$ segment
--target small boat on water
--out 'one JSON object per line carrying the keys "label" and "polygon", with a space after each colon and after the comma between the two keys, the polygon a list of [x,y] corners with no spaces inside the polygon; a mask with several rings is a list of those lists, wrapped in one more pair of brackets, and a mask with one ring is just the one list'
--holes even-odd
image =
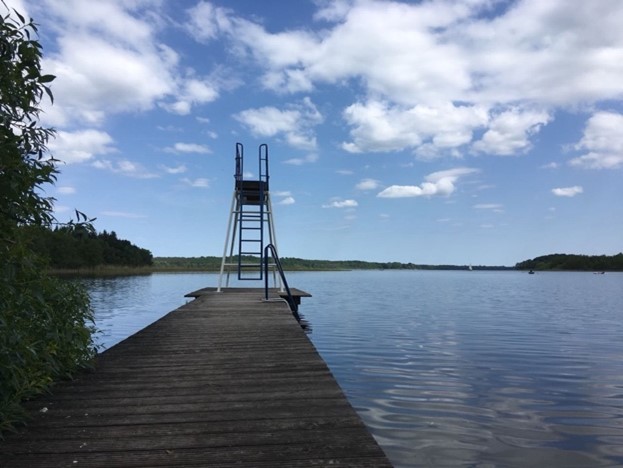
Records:
{"label": "small boat on water", "polygon": [[536,273],[532,270],[528,270],[530,271],[527,273],[531,274],[535,274]]}

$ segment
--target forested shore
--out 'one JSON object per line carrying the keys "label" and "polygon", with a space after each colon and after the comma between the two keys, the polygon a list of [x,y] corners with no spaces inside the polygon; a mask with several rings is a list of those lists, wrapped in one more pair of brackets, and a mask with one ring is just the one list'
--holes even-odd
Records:
{"label": "forested shore", "polygon": [[519,270],[554,271],[623,271],[623,252],[613,256],[601,255],[596,256],[567,254],[553,254],[537,257],[533,259],[517,263],[515,268]]}
{"label": "forested shore", "polygon": [[[468,270],[470,265],[430,265],[395,262],[372,262],[356,260],[314,260],[291,257],[284,257],[280,259],[284,270],[291,271],[329,271],[352,270]],[[219,271],[222,257],[210,256],[200,257],[155,257],[153,263],[154,271]],[[471,268],[475,270],[503,270],[512,269],[512,267],[498,266],[485,266],[479,265]]]}
{"label": "forested shore", "polygon": [[[140,274],[169,271],[201,271],[214,272],[219,271],[222,257],[216,256],[182,257],[154,257],[149,250],[139,247],[127,240],[119,238],[114,231],[109,232],[105,230],[99,233],[82,229],[59,228],[53,229],[31,226],[22,228],[22,235],[26,237],[33,251],[48,261],[49,268],[57,273]],[[320,260],[285,257],[280,259],[285,270],[290,271],[388,270],[512,270],[558,271],[623,271],[623,252],[613,256],[601,255],[597,256],[566,254],[550,254],[519,262],[514,266],[461,265],[443,264],[434,265],[396,262],[375,262],[356,260]]]}
{"label": "forested shore", "polygon": [[93,232],[86,229],[72,229],[65,227],[53,229],[36,226],[22,227],[21,235],[26,237],[33,252],[47,260],[50,269],[57,271],[68,270],[78,271],[83,270],[115,268],[140,268],[153,267],[153,257],[150,251],[139,247],[127,240],[118,238],[114,231],[109,232],[105,230],[100,233]]}

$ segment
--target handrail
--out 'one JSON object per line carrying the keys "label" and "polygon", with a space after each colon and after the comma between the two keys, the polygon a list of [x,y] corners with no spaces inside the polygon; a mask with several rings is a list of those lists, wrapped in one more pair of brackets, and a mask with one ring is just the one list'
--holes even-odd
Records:
{"label": "handrail", "polygon": [[265,299],[268,300],[268,251],[270,250],[274,260],[274,262],[287,293],[287,301],[292,312],[298,317],[298,306],[292,295],[289,287],[279,258],[275,247],[272,243],[265,246],[264,253],[264,265],[265,287]]}
{"label": "handrail", "polygon": [[236,182],[242,181],[243,177],[243,155],[244,149],[242,143],[236,143],[235,147],[236,149],[235,164],[236,168],[234,177]]}

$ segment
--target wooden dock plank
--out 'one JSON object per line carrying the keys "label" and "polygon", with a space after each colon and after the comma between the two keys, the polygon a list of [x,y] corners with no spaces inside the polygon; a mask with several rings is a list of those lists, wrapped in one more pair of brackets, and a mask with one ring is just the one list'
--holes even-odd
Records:
{"label": "wooden dock plank", "polygon": [[52,394],[27,403],[33,419],[23,432],[8,436],[0,445],[0,467],[75,466],[155,466],[392,466],[344,396],[328,369],[283,300],[262,301],[262,290],[238,289],[218,293],[205,289],[193,300],[100,355],[94,371],[81,374],[77,379],[57,385]]}

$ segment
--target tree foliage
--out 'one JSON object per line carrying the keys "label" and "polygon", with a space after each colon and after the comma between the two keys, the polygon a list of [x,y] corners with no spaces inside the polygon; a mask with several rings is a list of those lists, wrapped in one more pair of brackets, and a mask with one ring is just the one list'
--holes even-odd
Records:
{"label": "tree foliage", "polygon": [[[55,165],[56,161],[46,155],[46,144],[54,134],[54,130],[41,127],[39,123],[40,106],[44,98],[53,99],[48,85],[55,77],[41,73],[42,50],[37,38],[37,28],[33,21],[8,8],[2,0],[0,4],[0,117],[0,432],[8,429],[24,415],[21,402],[43,391],[56,379],[65,377],[90,362],[95,353],[92,338],[92,313],[86,293],[75,284],[64,282],[46,274],[45,262],[31,250],[21,231],[25,226],[51,226],[55,221],[52,210],[54,200],[44,195],[44,187],[55,182],[58,171]],[[71,225],[89,228],[89,223],[79,222]],[[87,221],[86,216],[79,214],[82,221]]]}
{"label": "tree foliage", "polygon": [[56,269],[91,269],[103,266],[143,267],[152,265],[153,259],[150,251],[136,246],[129,241],[118,238],[114,231],[97,233],[87,230],[62,227],[53,230],[36,226],[28,226],[23,229],[24,236],[28,238],[32,249],[41,256],[47,259],[51,268]]}
{"label": "tree foliage", "polygon": [[516,268],[522,270],[560,270],[583,271],[623,271],[623,253],[611,256],[602,255],[598,256],[579,255],[569,254],[553,254],[537,257],[533,259],[520,262],[516,264]]}
{"label": "tree foliage", "polygon": [[[328,271],[353,270],[468,270],[468,265],[429,265],[395,262],[372,262],[356,260],[314,260],[291,257],[283,257],[281,261],[283,268],[290,271]],[[154,268],[161,270],[178,270],[219,271],[221,263],[221,257],[211,256],[204,256],[200,257],[154,257]],[[473,270],[503,270],[512,268],[501,266],[474,266]]]}

